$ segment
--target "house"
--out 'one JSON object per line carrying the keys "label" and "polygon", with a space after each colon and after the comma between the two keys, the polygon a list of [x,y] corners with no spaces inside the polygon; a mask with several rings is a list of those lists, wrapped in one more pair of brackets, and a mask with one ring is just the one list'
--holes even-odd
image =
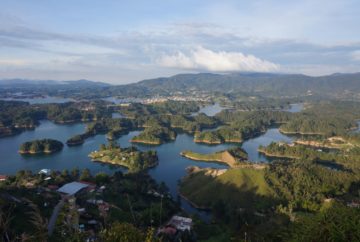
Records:
{"label": "house", "polygon": [[347,206],[353,208],[359,208],[360,206],[360,202],[354,201],[347,203]]}
{"label": "house", "polygon": [[176,234],[177,230],[176,228],[170,225],[167,225],[166,227],[159,229],[158,233],[165,234],[173,236]]}
{"label": "house", "polygon": [[81,213],[85,212],[85,208],[81,208],[77,209],[78,212]]}
{"label": "house", "polygon": [[50,190],[57,190],[59,187],[56,185],[49,185],[46,187]]}
{"label": "house", "polygon": [[59,192],[68,195],[74,195],[80,191],[88,187],[89,185],[79,182],[72,182],[64,185],[57,190]]}
{"label": "house", "polygon": [[41,170],[40,170],[38,174],[46,174],[44,175],[49,176],[51,172],[51,170],[49,169],[43,169]]}
{"label": "house", "polygon": [[87,189],[88,191],[92,190],[96,188],[96,184],[91,182],[84,181],[80,181],[78,182],[86,185],[87,185]]}
{"label": "house", "polygon": [[176,215],[172,217],[168,223],[168,225],[172,225],[177,229],[183,231],[188,230],[190,231],[192,227],[192,220],[193,219],[189,218],[178,216],[176,216]]}
{"label": "house", "polygon": [[5,175],[0,175],[0,181],[6,181],[7,180],[7,176]]}

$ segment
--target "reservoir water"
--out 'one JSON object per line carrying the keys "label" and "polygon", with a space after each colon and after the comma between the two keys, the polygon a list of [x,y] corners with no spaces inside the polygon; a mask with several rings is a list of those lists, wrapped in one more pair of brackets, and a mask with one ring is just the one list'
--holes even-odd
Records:
{"label": "reservoir water", "polygon": [[208,116],[213,116],[218,113],[222,111],[224,108],[220,106],[220,104],[218,103],[213,104],[215,105],[210,105],[200,108],[200,110],[196,113],[192,114],[195,115],[199,113],[203,113],[207,115]]}
{"label": "reservoir water", "polygon": [[[97,135],[86,140],[82,146],[69,147],[65,145],[62,151],[49,155],[23,156],[17,152],[22,143],[31,140],[45,138],[51,138],[59,140],[65,143],[67,139],[76,134],[83,133],[86,125],[81,123],[77,124],[65,125],[55,124],[49,121],[44,121],[34,130],[29,130],[15,136],[0,138],[0,174],[15,174],[18,170],[27,169],[36,172],[44,168],[55,170],[72,169],[76,167],[80,169],[88,168],[94,174],[101,172],[112,173],[118,170],[126,171],[124,168],[93,162],[88,158],[88,154],[92,151],[98,149],[99,145],[107,142],[105,135]],[[174,198],[178,197],[177,186],[179,181],[186,173],[186,167],[193,165],[202,167],[223,168],[227,166],[214,163],[192,161],[179,155],[182,150],[190,150],[202,153],[210,153],[226,149],[236,144],[207,145],[194,143],[191,135],[183,133],[179,133],[175,141],[158,146],[149,146],[136,144],[135,146],[142,150],[156,149],[159,157],[159,164],[155,168],[148,170],[150,175],[159,182],[165,182]],[[242,144],[237,144],[242,147],[248,152],[250,161],[259,161],[268,162],[268,159],[257,152],[259,145],[267,145],[273,141],[278,141],[291,142],[293,138],[280,133],[277,128],[270,128],[268,131],[255,138],[248,140]],[[135,136],[141,131],[134,131],[119,138],[118,143],[123,147],[131,146],[130,139]],[[206,219],[207,213],[203,211],[198,211],[183,199],[182,201],[182,207],[189,212],[195,212]],[[209,107],[201,111],[209,115],[213,115],[220,111],[222,107],[214,105],[213,109]]]}
{"label": "reservoir water", "polygon": [[45,96],[47,97],[28,98],[3,98],[0,100],[11,101],[21,101],[28,102],[31,104],[38,104],[55,103],[64,103],[68,102],[75,101],[75,100],[69,98],[65,98],[57,97]]}

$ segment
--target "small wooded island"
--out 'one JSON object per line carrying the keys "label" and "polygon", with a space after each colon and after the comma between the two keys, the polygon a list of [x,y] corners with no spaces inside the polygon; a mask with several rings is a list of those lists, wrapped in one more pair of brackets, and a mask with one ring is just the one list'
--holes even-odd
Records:
{"label": "small wooded island", "polygon": [[246,161],[248,156],[247,155],[246,151],[239,147],[236,147],[221,151],[219,151],[214,153],[206,154],[196,153],[191,151],[187,151],[187,150],[181,152],[180,154],[185,157],[192,160],[199,161],[216,162],[223,163],[231,167],[233,167],[237,166],[242,162]]}
{"label": "small wooded island", "polygon": [[168,128],[155,126],[156,127],[150,127],[146,128],[143,132],[136,136],[131,140],[131,142],[148,144],[159,145],[166,142],[172,141],[176,139],[176,132]]}
{"label": "small wooded island", "polygon": [[129,169],[129,172],[136,172],[148,169],[153,167],[158,164],[158,159],[156,151],[151,150],[144,152],[140,151],[135,147],[122,148],[115,143],[112,142],[107,146],[103,144],[101,145],[99,151],[90,152],[89,157],[94,161],[95,161],[117,165],[125,167]]}
{"label": "small wooded island", "polygon": [[76,135],[72,137],[66,141],[66,144],[69,146],[76,146],[81,145],[85,142],[84,137],[84,135]]}
{"label": "small wooded island", "polygon": [[48,154],[53,153],[59,151],[64,147],[63,143],[57,140],[51,139],[43,139],[39,140],[35,140],[26,142],[21,145],[19,151],[20,154],[32,154],[30,155],[39,154]]}

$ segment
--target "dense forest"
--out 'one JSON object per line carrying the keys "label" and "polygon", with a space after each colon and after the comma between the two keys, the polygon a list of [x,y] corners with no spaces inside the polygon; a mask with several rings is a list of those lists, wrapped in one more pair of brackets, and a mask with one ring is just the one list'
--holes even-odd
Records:
{"label": "dense forest", "polygon": [[[167,102],[148,104],[135,103],[126,105],[117,105],[103,101],[85,101],[60,104],[32,104],[14,101],[8,102],[0,101],[0,136],[16,134],[27,128],[35,128],[43,118],[59,123],[78,122],[87,122],[86,131],[68,138],[67,142],[69,146],[83,144],[87,138],[104,133],[109,141],[109,145],[101,145],[98,151],[90,153],[90,157],[96,161],[127,167],[130,173],[143,175],[146,170],[157,165],[157,155],[155,151],[140,151],[133,147],[125,148],[117,146],[115,142],[122,135],[135,130],[142,131],[131,141],[140,143],[160,144],[175,140],[178,133],[184,132],[194,136],[194,141],[206,143],[242,142],[259,135],[274,126],[279,127],[282,133],[304,134],[294,144],[274,143],[258,149],[266,155],[274,157],[269,164],[252,164],[246,160],[247,156],[243,150],[234,148],[226,150],[235,159],[228,169],[220,170],[194,168],[180,183],[179,189],[182,195],[197,207],[204,208],[212,211],[213,219],[211,224],[196,223],[194,228],[200,239],[220,241],[241,240],[245,232],[252,241],[292,241],[325,238],[332,240],[347,238],[356,241],[359,237],[357,219],[359,215],[359,208],[353,208],[351,204],[359,204],[360,170],[360,135],[354,131],[360,118],[360,107],[358,101],[318,100],[306,99],[305,109],[297,113],[286,112],[292,99],[258,98],[252,103],[250,95],[246,101],[240,101],[242,97],[234,94],[223,94],[213,98],[228,96],[222,102],[231,108],[210,117],[201,113],[196,113],[204,103],[198,102]],[[60,141],[44,139],[27,142],[20,147],[20,153],[51,153],[64,147]],[[133,222],[131,213],[124,210],[112,213],[113,218],[132,223],[133,229],[143,236],[148,224]],[[223,161],[223,152],[204,154],[186,151],[194,160]],[[107,178],[119,185],[141,186],[141,196],[134,195],[133,200],[140,198],[143,203],[142,197],[152,186],[147,187],[127,179],[119,181],[114,178]],[[139,201],[138,221],[150,220],[152,211]],[[120,206],[124,206],[114,194],[106,193],[107,199]],[[324,228],[319,229],[318,222],[332,229],[340,224],[338,235]],[[122,114],[122,118],[111,118],[114,112]],[[115,192],[122,188],[114,187],[108,184]],[[130,188],[125,193],[132,193]],[[237,166],[239,162],[245,166]],[[318,229],[320,234],[314,233]]]}
{"label": "dense forest", "polygon": [[53,153],[57,151],[60,151],[63,147],[63,143],[59,141],[51,139],[42,139],[40,140],[35,140],[26,142],[21,145],[19,149],[19,153],[22,154],[40,154],[44,153],[46,154]]}
{"label": "dense forest", "polygon": [[67,123],[92,121],[107,117],[111,117],[111,109],[108,109],[104,103],[100,101],[94,102],[78,102],[74,103],[72,102],[60,104],[34,104],[30,105],[29,103],[17,101],[0,101],[0,137],[5,136],[13,135],[18,133],[25,129],[33,129],[38,125],[40,120],[47,119],[57,123]]}
{"label": "dense forest", "polygon": [[156,152],[152,150],[145,152],[139,151],[136,147],[122,148],[114,142],[110,142],[107,146],[103,144],[101,145],[99,150],[90,153],[89,156],[93,161],[103,162],[115,165],[119,165],[128,168],[129,172],[137,172],[142,171],[157,165],[158,159]]}

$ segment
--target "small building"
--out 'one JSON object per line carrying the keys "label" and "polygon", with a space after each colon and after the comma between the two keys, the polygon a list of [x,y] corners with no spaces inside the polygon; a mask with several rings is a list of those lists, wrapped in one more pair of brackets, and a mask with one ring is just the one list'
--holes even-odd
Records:
{"label": "small building", "polygon": [[85,212],[85,208],[80,208],[76,210],[80,213],[84,213]]}
{"label": "small building", "polygon": [[176,216],[176,215],[172,217],[168,223],[168,225],[172,225],[177,229],[183,231],[188,230],[190,231],[192,227],[192,220],[193,219],[189,218],[178,216]]}
{"label": "small building", "polygon": [[74,195],[83,189],[87,188],[89,185],[83,183],[77,182],[72,182],[64,185],[57,190],[59,192],[68,195]]}
{"label": "small building", "polygon": [[83,181],[79,181],[79,183],[81,183],[87,185],[87,187],[88,191],[92,190],[96,188],[96,184],[92,182]]}
{"label": "small building", "polygon": [[53,190],[54,191],[58,189],[59,187],[56,185],[49,185],[47,187],[49,190]]}
{"label": "small building", "polygon": [[7,180],[7,176],[5,175],[0,175],[0,181],[6,181]]}
{"label": "small building", "polygon": [[174,226],[170,225],[165,226],[167,227],[161,228],[159,229],[158,233],[165,234],[172,236],[173,236],[177,233],[177,229]]}
{"label": "small building", "polygon": [[358,201],[354,201],[347,203],[347,206],[353,208],[359,208],[360,206],[360,202]]}
{"label": "small building", "polygon": [[44,175],[49,176],[51,172],[51,170],[49,169],[43,169],[39,171],[38,174],[46,174]]}

